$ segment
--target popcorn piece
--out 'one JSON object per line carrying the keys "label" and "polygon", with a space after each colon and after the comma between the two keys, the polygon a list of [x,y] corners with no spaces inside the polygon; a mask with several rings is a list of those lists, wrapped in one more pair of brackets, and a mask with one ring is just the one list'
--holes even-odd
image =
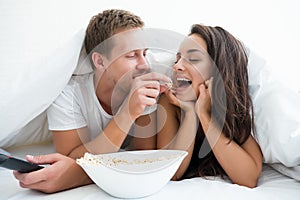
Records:
{"label": "popcorn piece", "polygon": [[172,89],[173,85],[172,81],[168,82],[165,82],[166,87],[167,85],[168,90]]}

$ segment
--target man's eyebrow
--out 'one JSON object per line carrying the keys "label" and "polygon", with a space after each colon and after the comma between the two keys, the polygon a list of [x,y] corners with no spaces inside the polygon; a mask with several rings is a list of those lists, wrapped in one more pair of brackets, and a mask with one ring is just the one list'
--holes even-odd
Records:
{"label": "man's eyebrow", "polygon": [[133,49],[128,52],[130,52],[142,50],[144,51],[148,51],[150,49],[148,48],[139,48],[137,49]]}

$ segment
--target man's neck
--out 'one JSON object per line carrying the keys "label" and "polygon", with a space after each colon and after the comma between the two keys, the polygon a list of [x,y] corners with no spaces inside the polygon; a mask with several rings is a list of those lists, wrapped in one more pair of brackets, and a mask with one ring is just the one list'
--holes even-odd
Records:
{"label": "man's neck", "polygon": [[[113,96],[114,89],[115,87],[115,83],[111,80],[107,79],[105,75],[102,75],[100,79],[96,76],[94,78],[94,82],[96,95],[98,99],[98,100],[102,107],[108,114],[112,115],[116,114],[116,113],[126,97],[126,94],[120,95],[115,95]],[[113,102],[112,99],[112,95],[113,97]]]}

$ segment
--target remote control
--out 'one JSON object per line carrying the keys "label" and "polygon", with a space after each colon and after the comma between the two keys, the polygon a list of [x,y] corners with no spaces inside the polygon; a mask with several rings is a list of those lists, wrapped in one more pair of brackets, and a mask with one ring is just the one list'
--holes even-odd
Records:
{"label": "remote control", "polygon": [[12,157],[13,156],[8,156],[0,153],[0,167],[3,167],[8,169],[15,170],[21,173],[26,173],[38,170],[43,168],[43,167],[33,163],[27,162],[27,161]]}

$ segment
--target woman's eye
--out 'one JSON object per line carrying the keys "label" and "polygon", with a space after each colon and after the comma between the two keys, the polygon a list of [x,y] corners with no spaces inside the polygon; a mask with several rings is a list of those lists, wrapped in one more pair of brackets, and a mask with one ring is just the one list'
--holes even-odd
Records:
{"label": "woman's eye", "polygon": [[190,63],[191,61],[193,63],[201,61],[201,59],[195,58],[190,58],[188,59]]}

